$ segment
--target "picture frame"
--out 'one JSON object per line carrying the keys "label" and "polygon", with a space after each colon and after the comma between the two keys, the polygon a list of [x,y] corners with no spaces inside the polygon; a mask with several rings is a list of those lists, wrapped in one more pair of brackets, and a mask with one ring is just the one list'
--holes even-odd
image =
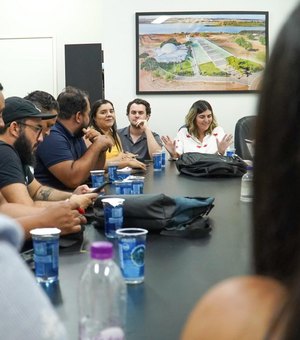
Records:
{"label": "picture frame", "polygon": [[136,30],[136,94],[143,94],[231,93],[248,93],[259,92],[260,85],[268,56],[269,28],[269,14],[265,11],[217,11],[212,12],[139,12],[135,14]]}

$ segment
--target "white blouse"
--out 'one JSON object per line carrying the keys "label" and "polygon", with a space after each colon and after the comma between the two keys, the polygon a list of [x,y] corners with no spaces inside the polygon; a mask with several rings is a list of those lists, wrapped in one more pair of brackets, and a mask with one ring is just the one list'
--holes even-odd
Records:
{"label": "white blouse", "polygon": [[217,144],[216,140],[221,141],[225,134],[223,128],[218,126],[213,130],[211,134],[207,134],[204,138],[202,143],[196,137],[191,135],[188,131],[186,127],[182,127],[178,132],[175,141],[176,152],[180,155],[187,152],[191,152],[208,153],[212,154],[218,152]]}

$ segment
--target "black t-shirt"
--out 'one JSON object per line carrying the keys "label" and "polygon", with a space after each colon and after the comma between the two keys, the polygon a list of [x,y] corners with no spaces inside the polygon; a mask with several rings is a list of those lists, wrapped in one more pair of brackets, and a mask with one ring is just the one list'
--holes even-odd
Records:
{"label": "black t-shirt", "polygon": [[26,185],[26,186],[30,184],[33,180],[34,176],[30,169],[28,165],[23,165],[19,156],[17,152],[14,147],[0,140],[0,189],[8,185],[16,183],[21,183]]}

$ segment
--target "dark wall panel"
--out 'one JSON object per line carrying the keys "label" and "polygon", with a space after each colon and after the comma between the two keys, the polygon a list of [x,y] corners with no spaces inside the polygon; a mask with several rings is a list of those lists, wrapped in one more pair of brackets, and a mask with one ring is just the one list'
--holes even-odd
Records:
{"label": "dark wall panel", "polygon": [[74,44],[70,45],[65,45],[65,68],[66,86],[74,86],[79,88],[88,92],[90,96],[91,103],[98,99],[104,98],[104,91],[102,69],[102,58],[103,52],[100,44]]}

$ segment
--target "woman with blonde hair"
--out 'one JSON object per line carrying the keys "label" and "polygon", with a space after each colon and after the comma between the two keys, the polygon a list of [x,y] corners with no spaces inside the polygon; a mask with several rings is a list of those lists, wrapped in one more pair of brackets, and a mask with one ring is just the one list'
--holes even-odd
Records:
{"label": "woman with blonde hair", "polygon": [[185,118],[185,125],[180,128],[174,141],[168,136],[162,136],[162,140],[165,146],[172,158],[177,158],[182,154],[188,152],[211,153],[211,154],[216,153],[224,155],[226,150],[233,140],[232,134],[225,134],[223,129],[218,125],[211,106],[207,101],[201,100],[197,100],[191,107]]}

